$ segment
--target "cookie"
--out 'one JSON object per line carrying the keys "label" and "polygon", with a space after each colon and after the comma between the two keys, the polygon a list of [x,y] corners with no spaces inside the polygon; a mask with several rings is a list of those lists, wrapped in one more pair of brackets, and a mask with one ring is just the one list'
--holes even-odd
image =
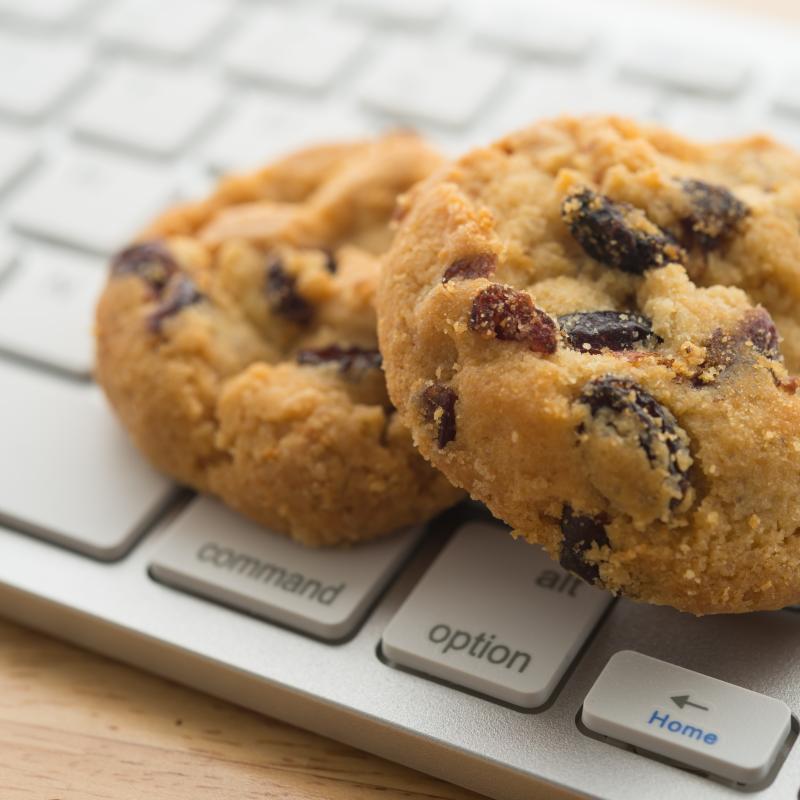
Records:
{"label": "cookie", "polygon": [[97,379],[136,445],[157,468],[192,488],[219,496],[225,503],[273,530],[284,532],[309,546],[366,540],[429,518],[457,500],[461,494],[422,459],[388,399],[377,345],[374,303],[380,255],[390,242],[389,224],[397,195],[440,164],[440,157],[412,135],[394,133],[377,140],[313,148],[291,156],[252,175],[226,179],[210,198],[166,212],[133,244],[115,256],[97,311]]}
{"label": "cookie", "polygon": [[764,137],[704,146],[657,129],[614,118],[565,118],[536,125],[468,154],[410,191],[399,208],[402,222],[386,260],[379,292],[379,335],[390,394],[422,453],[454,482],[575,574],[614,593],[699,614],[778,608],[800,600],[800,400],[792,373],[800,367],[800,157]]}

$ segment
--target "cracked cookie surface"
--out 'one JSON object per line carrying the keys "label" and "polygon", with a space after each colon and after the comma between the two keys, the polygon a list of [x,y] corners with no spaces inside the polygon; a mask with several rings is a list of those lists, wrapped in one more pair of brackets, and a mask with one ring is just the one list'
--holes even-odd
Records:
{"label": "cracked cookie surface", "polygon": [[386,260],[378,295],[379,333],[390,395],[423,454],[459,486],[574,573],[615,593],[700,614],[777,608],[800,601],[800,400],[793,374],[800,363],[800,157],[764,137],[705,146],[622,119],[596,117],[545,121],[464,156],[411,190],[401,202],[402,221]]}
{"label": "cracked cookie surface", "polygon": [[429,518],[462,496],[414,450],[409,433],[388,401],[377,343],[374,299],[380,256],[390,241],[389,223],[397,196],[440,164],[440,158],[420,140],[408,134],[391,134],[377,140],[318,147],[296,153],[256,173],[226,179],[208,199],[165,212],[136,242],[113,258],[109,279],[97,309],[97,378],[135,443],[155,466],[184,484],[219,496],[230,506],[271,528],[312,546],[365,540]]}

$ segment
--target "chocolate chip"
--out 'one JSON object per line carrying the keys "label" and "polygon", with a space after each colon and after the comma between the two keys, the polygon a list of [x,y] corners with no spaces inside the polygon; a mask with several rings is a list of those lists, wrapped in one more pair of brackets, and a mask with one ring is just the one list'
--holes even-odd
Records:
{"label": "chocolate chip", "polygon": [[665,475],[664,481],[670,495],[669,508],[674,509],[680,505],[690,488],[688,469],[692,462],[689,447],[689,438],[670,411],[640,386],[630,379],[607,375],[587,383],[577,401],[588,406],[590,413],[589,422],[580,424],[578,431],[581,442],[593,437],[600,440],[604,437],[617,439],[625,446],[640,447],[645,454],[651,468]]}
{"label": "chocolate chip", "polygon": [[560,524],[561,532],[563,537],[561,545],[559,561],[562,567],[572,572],[589,584],[600,584],[598,564],[584,561],[583,554],[595,544],[599,547],[608,546],[609,542],[604,525],[607,520],[603,517],[596,517],[585,515],[575,514],[571,506],[567,504],[563,509]]}
{"label": "chocolate chip", "polygon": [[451,263],[444,272],[442,280],[443,284],[455,279],[460,280],[478,278],[487,278],[493,274],[495,269],[497,258],[496,254],[489,252],[478,253],[460,258]]}
{"label": "chocolate chip", "polygon": [[749,213],[749,208],[725,187],[694,179],[683,179],[680,184],[689,201],[691,212],[682,222],[684,237],[688,246],[696,245],[704,251],[708,252],[717,248],[735,233],[741,220]]}
{"label": "chocolate chip", "polygon": [[276,258],[267,264],[265,290],[270,307],[273,312],[289,321],[302,325],[307,325],[313,319],[313,308],[310,303],[297,292],[296,283],[296,277],[288,273],[280,259]]}
{"label": "chocolate chip", "polygon": [[473,301],[469,321],[469,327],[472,331],[502,340],[523,342],[534,352],[546,354],[555,352],[557,345],[557,329],[554,320],[542,310],[535,306],[530,294],[499,284],[491,284],[476,295]]}
{"label": "chocolate chip", "polygon": [[379,369],[382,364],[382,357],[378,349],[368,349],[357,347],[343,347],[335,344],[324,348],[314,349],[305,349],[298,351],[296,358],[297,364],[315,366],[329,364],[337,364],[341,373],[349,373],[360,372],[370,369]]}
{"label": "chocolate chip", "polygon": [[158,241],[135,244],[124,249],[115,255],[111,262],[111,271],[114,276],[134,275],[140,278],[157,293],[161,292],[166,285],[171,276],[179,270],[179,265],[171,253],[163,243]]}
{"label": "chocolate chip", "polygon": [[175,315],[188,306],[198,303],[205,298],[188,275],[181,273],[172,277],[164,289],[159,303],[148,319],[148,326],[152,332],[157,333],[161,332],[163,321]]}
{"label": "chocolate chip", "polygon": [[456,392],[451,388],[443,384],[433,383],[422,392],[421,399],[423,417],[427,422],[436,424],[437,430],[437,444],[440,450],[456,438],[456,421],[455,406],[457,399]]}
{"label": "chocolate chip", "polygon": [[569,227],[572,235],[588,255],[602,263],[630,273],[641,274],[648,269],[660,267],[672,262],[685,263],[686,254],[669,233],[660,228],[647,218],[643,211],[625,203],[618,203],[586,187],[567,196],[562,204],[561,211],[562,218]]}
{"label": "chocolate chip", "polygon": [[570,348],[588,353],[598,353],[605,349],[620,351],[652,347],[663,340],[653,333],[651,320],[645,316],[634,312],[608,310],[600,311],[577,312],[560,316],[557,319],[564,339]]}
{"label": "chocolate chip", "polygon": [[697,387],[707,386],[714,382],[727,370],[738,363],[752,363],[754,354],[759,354],[777,362],[782,360],[779,345],[779,335],[772,319],[767,310],[760,306],[747,311],[737,326],[731,331],[724,331],[720,328],[715,329],[705,344],[706,354],[693,379],[693,384]]}

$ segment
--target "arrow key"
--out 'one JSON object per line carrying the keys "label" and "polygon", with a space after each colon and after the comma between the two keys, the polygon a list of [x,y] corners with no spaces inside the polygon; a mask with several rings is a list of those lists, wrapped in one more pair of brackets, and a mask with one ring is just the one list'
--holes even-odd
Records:
{"label": "arrow key", "polygon": [[688,766],[744,784],[756,783],[768,775],[790,731],[791,712],[783,702],[693,671],[631,651],[621,651],[611,657],[584,701],[581,719],[588,729],[682,763]]}

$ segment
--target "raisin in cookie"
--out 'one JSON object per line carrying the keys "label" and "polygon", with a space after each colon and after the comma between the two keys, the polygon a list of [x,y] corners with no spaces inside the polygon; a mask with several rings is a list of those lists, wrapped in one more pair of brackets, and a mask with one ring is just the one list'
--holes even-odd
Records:
{"label": "raisin in cookie", "polygon": [[412,135],[396,134],[374,141],[315,148],[295,154],[255,174],[226,180],[209,199],[165,213],[137,242],[115,256],[97,314],[97,376],[115,410],[137,445],[154,465],[183,483],[216,495],[251,518],[311,545],[365,540],[434,515],[461,495],[418,454],[388,399],[377,346],[374,301],[380,254],[389,243],[389,221],[398,195],[441,163],[439,157]]}
{"label": "raisin in cookie", "polygon": [[790,372],[800,367],[800,158],[764,137],[703,147],[656,128],[642,128],[620,118],[563,119],[532,127],[469,154],[411,190],[398,207],[402,222],[386,261],[379,292],[379,332],[390,394],[423,454],[457,484],[579,576],[619,594],[700,614],[775,608],[800,600],[800,396]]}

